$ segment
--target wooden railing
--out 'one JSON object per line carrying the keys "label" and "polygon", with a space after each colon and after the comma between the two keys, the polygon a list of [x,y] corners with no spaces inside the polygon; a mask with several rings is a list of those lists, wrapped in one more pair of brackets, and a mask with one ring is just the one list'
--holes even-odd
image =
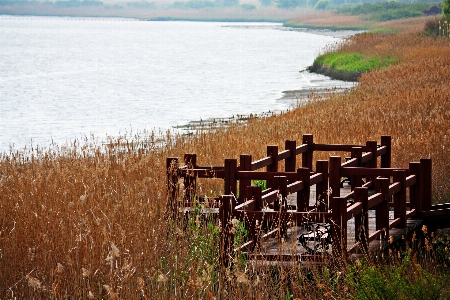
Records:
{"label": "wooden railing", "polygon": [[[189,206],[196,195],[196,182],[198,178],[223,178],[225,195],[215,199],[218,204],[222,231],[220,257],[222,265],[228,265],[230,254],[236,251],[247,251],[251,257],[277,260],[292,259],[292,256],[284,258],[279,255],[252,255],[251,251],[266,239],[272,236],[284,237],[289,226],[297,226],[304,222],[324,222],[332,224],[332,250],[334,255],[345,257],[359,250],[368,252],[371,241],[389,238],[389,229],[405,227],[408,219],[414,217],[420,217],[420,213],[431,209],[431,159],[422,159],[418,162],[411,162],[408,169],[391,168],[391,137],[383,136],[379,145],[376,141],[369,141],[364,145],[344,145],[314,144],[312,135],[303,135],[303,145],[297,146],[295,141],[286,141],[285,150],[278,152],[278,146],[267,146],[267,157],[252,162],[252,155],[240,155],[239,164],[236,159],[226,159],[223,166],[206,167],[197,165],[197,158],[195,154],[185,154],[184,165],[179,166],[178,158],[167,158],[168,200],[168,209],[174,218],[179,212],[181,206]],[[235,249],[233,244],[231,218],[247,222],[248,238],[246,243]],[[351,157],[343,163],[341,156],[331,156],[329,160],[318,160],[313,170],[313,151],[349,152]],[[354,217],[355,244],[347,245],[347,221]],[[351,192],[341,197],[340,184],[343,177],[351,178]],[[376,227],[374,232],[369,232],[368,215],[370,209],[375,210]],[[262,191],[260,187],[251,186],[252,180],[266,180],[268,189]],[[262,233],[258,229],[258,224],[270,221],[272,230]],[[316,186],[315,205],[309,205],[311,186]],[[295,192],[297,197],[296,205],[288,205],[287,196]],[[300,255],[294,259],[320,260],[322,256]],[[183,179],[184,191],[180,194],[177,188],[179,179]],[[394,220],[389,220],[389,210],[392,205],[394,212]],[[296,169],[297,157],[301,154],[301,167]],[[279,170],[278,162],[284,160],[284,171]],[[265,167],[265,172],[257,171]]]}

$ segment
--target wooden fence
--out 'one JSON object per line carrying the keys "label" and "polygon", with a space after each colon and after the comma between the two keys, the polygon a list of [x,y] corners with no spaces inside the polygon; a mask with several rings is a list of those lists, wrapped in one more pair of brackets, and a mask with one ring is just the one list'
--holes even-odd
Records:
{"label": "wooden fence", "polygon": [[[253,162],[251,155],[241,155],[238,163],[237,159],[225,159],[224,166],[198,166],[196,154],[185,154],[184,164],[180,165],[178,158],[167,158],[168,209],[175,218],[184,206],[191,206],[196,193],[197,178],[221,178],[224,182],[224,195],[216,199],[219,207],[219,217],[221,225],[220,260],[222,265],[229,265],[231,253],[238,251],[246,252],[249,258],[271,260],[321,260],[324,255],[284,255],[254,254],[252,250],[256,248],[268,238],[274,236],[283,237],[289,227],[298,226],[305,222],[332,223],[332,251],[335,256],[344,258],[357,251],[369,251],[371,241],[388,239],[390,229],[406,227],[407,220],[413,217],[419,218],[422,212],[431,210],[431,159],[422,159],[418,162],[411,162],[408,169],[391,168],[391,136],[382,136],[380,144],[375,141],[369,141],[362,145],[315,144],[312,135],[304,135],[302,144],[297,146],[296,141],[287,140],[283,151],[279,152],[278,146],[267,146],[267,157]],[[245,221],[248,231],[247,242],[235,249],[233,243],[232,218]],[[314,151],[328,151],[349,153],[350,157],[343,163],[341,156],[332,156],[328,160],[318,160],[313,168]],[[347,245],[348,220],[354,218],[354,244]],[[351,184],[350,194],[341,195],[340,183],[344,177],[349,177]],[[369,210],[375,210],[375,232],[369,232],[368,216]],[[266,180],[268,188],[264,191],[258,186],[251,186],[252,180]],[[258,229],[263,222],[269,222],[274,226],[267,232],[262,232]],[[288,205],[287,196],[296,193],[296,205]],[[315,205],[309,205],[312,186],[315,186]],[[181,178],[185,187],[183,193],[178,192],[178,183]],[[389,207],[393,207],[394,219],[389,219]],[[279,170],[279,161],[284,161],[284,171]],[[301,155],[301,167],[297,168],[297,157]]]}

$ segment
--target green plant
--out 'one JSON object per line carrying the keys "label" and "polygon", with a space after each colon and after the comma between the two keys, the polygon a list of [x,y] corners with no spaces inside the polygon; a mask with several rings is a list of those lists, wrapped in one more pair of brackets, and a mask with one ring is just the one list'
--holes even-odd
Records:
{"label": "green plant", "polygon": [[264,180],[253,180],[252,183],[253,186],[257,186],[261,187],[262,191],[266,190],[267,188],[267,182]]}

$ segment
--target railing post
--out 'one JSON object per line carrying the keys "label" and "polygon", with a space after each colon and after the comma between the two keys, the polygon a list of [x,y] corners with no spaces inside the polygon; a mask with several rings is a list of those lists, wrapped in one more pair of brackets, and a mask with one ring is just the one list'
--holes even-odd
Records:
{"label": "railing post", "polygon": [[330,197],[340,197],[340,175],[341,161],[341,157],[339,156],[331,156],[330,158],[329,171],[329,185],[331,189],[331,193]]}
{"label": "railing post", "polygon": [[308,144],[308,151],[302,153],[302,167],[311,169],[312,171],[313,155],[313,151],[314,153],[313,146],[313,135],[311,134],[304,134],[303,137],[303,144]]}
{"label": "railing post", "polygon": [[189,202],[193,201],[194,198],[196,193],[196,180],[195,173],[189,170],[193,170],[197,166],[196,161],[196,154],[185,154],[184,157],[184,162],[187,170],[187,174],[184,178],[184,188],[185,192],[184,197],[185,202]]}
{"label": "railing post", "polygon": [[277,199],[274,203],[274,209],[275,211],[279,211],[281,207],[282,210],[286,210],[287,202],[286,204],[287,190],[287,177],[285,176],[274,176],[272,183],[273,185],[270,187],[274,190],[278,189],[281,196],[281,202]]}
{"label": "railing post", "polygon": [[298,168],[297,172],[303,183],[303,188],[302,190],[297,192],[297,211],[301,212],[305,212],[309,210],[310,185],[310,169],[306,168]]}
{"label": "railing post", "polygon": [[[251,180],[239,180],[239,193],[238,203],[240,204],[244,202],[247,197],[246,196],[246,191],[248,186],[251,186]],[[252,156],[248,154],[244,155],[240,155],[240,159],[239,170],[242,171],[251,171],[251,168]]]}
{"label": "railing post", "polygon": [[230,267],[230,256],[233,250],[233,243],[232,222],[231,222],[233,214],[233,202],[234,198],[233,195],[223,195],[220,199],[219,213],[220,227],[221,232],[220,233],[219,257],[220,265],[223,267]]}
{"label": "railing post", "polygon": [[[271,145],[267,146],[267,157],[272,157],[272,163],[266,167],[266,171],[269,172],[277,172],[278,170],[278,146],[276,145]],[[270,181],[272,180],[267,180],[266,183],[268,187],[270,187],[274,184]]]}
{"label": "railing post", "polygon": [[[360,147],[352,147],[351,152],[351,158],[357,158],[358,160],[358,167],[361,167],[362,163],[361,164],[362,158],[362,148]],[[362,176],[351,176],[351,188],[352,192],[356,187],[361,187],[362,185]]]}
{"label": "railing post", "polygon": [[420,162],[410,162],[409,165],[410,173],[415,175],[416,177],[416,183],[410,187],[410,193],[409,191],[410,199],[410,209],[416,209],[416,210],[419,215],[422,210],[421,205],[421,200],[423,196],[421,194],[420,181],[421,183],[420,172],[421,165]]}
{"label": "railing post", "polygon": [[381,158],[381,168],[390,168],[391,166],[391,136],[381,136],[381,146],[386,146],[387,148],[387,150],[386,154],[382,155]]}
{"label": "railing post", "polygon": [[421,177],[421,181],[422,193],[423,193],[421,201],[422,201],[422,207],[423,211],[427,211],[431,209],[432,199],[432,163],[431,158],[422,158],[420,160],[422,171]]}
{"label": "railing post", "polygon": [[231,194],[237,197],[237,185],[236,180],[237,160],[235,159],[225,159],[224,174],[225,172],[224,181],[224,192],[227,196]]}
{"label": "railing post", "polygon": [[285,150],[289,150],[290,152],[290,157],[286,159],[285,160],[285,172],[295,172],[296,170],[296,141],[294,140],[286,140],[285,143]]}
{"label": "railing post", "polygon": [[263,207],[262,202],[262,196],[261,191],[262,193],[262,188],[259,186],[247,186],[246,190],[247,200],[255,199],[254,211],[260,211],[262,208]]}
{"label": "railing post", "polygon": [[362,202],[362,214],[355,216],[355,239],[357,242],[361,242],[361,247],[366,253],[368,250],[369,226],[368,213],[368,189],[361,187],[357,187],[354,194],[355,202]]}
{"label": "railing post", "polygon": [[167,191],[167,205],[166,210],[169,215],[174,219],[176,218],[178,210],[177,192],[178,188],[178,157],[170,157],[166,159]]}
{"label": "railing post", "polygon": [[[366,144],[366,146],[372,154],[373,159],[367,162],[366,163],[366,167],[369,168],[377,168],[377,142],[375,141],[367,141]],[[367,181],[371,181],[372,183],[372,187],[373,189],[375,178],[375,176],[370,177],[369,175],[366,179]]]}
{"label": "railing post", "polygon": [[347,202],[345,198],[338,197],[334,197],[330,199],[330,203],[332,211],[332,242],[333,240],[332,249],[333,255],[337,258],[341,258],[345,261],[347,257]]}
{"label": "railing post", "polygon": [[328,201],[328,161],[326,160],[320,160],[316,162],[316,171],[317,173],[321,173],[323,174],[323,178],[322,182],[317,183],[316,186],[316,202],[317,208],[319,212],[326,212],[328,209],[329,204]]}
{"label": "railing post", "polygon": [[400,218],[400,223],[397,227],[402,228],[406,227],[406,171],[404,170],[395,170],[393,173],[393,181],[396,182],[400,182],[401,186],[401,188],[400,192],[394,195],[394,218]]}
{"label": "railing post", "polygon": [[381,230],[385,232],[384,236],[381,236],[381,240],[389,237],[389,178],[377,178],[375,181],[375,192],[383,194],[383,201],[375,207],[376,213],[376,230]]}

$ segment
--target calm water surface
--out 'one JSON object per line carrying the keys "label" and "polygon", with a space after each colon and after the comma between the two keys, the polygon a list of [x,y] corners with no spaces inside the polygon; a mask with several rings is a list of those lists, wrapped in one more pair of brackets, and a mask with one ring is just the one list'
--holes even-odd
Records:
{"label": "calm water surface", "polygon": [[46,147],[53,141],[62,144],[92,134],[100,138],[122,134],[127,131],[138,131],[169,128],[199,119],[284,110],[292,106],[292,101],[280,100],[283,91],[307,89],[325,84],[339,86],[344,83],[329,81],[323,76],[298,72],[312,64],[313,60],[326,45],[335,42],[338,38],[301,32],[283,31],[280,24],[176,22],[153,22],[107,19],[96,19],[0,16],[0,152],[9,152],[9,148],[20,149],[31,143]]}

